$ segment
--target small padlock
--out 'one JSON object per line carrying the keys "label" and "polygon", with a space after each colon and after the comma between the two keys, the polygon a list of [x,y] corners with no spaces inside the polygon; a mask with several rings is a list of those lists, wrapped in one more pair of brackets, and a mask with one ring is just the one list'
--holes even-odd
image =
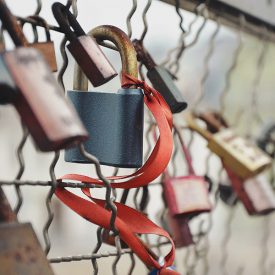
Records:
{"label": "small padlock", "polygon": [[48,261],[42,249],[30,223],[21,224],[17,222],[16,214],[12,210],[6,197],[1,187],[0,188],[0,274],[7,275],[21,275],[25,274],[30,275],[52,275],[54,274]]}
{"label": "small padlock", "polygon": [[248,179],[244,181],[233,173],[229,168],[225,166],[225,169],[231,181],[234,190],[245,207],[249,215],[265,215],[270,213],[275,210],[275,195],[265,175],[261,174],[253,178]]}
{"label": "small padlock", "polygon": [[166,101],[170,108],[173,113],[178,113],[182,111],[187,108],[187,104],[183,97],[181,93],[175,84],[170,73],[164,68],[160,66],[156,65],[153,59],[144,47],[141,41],[137,40],[133,40],[133,44],[136,50],[138,60],[144,64],[147,69],[147,76],[151,82],[154,88],[159,91]]}
{"label": "small padlock", "polygon": [[[89,140],[84,145],[86,150],[97,157],[102,164],[118,167],[129,168],[137,168],[142,165],[143,139],[144,94],[142,90],[134,87],[125,89],[119,89],[117,93],[97,92],[86,92],[88,84],[88,80],[84,76],[80,68],[76,64],[74,88],[74,91],[68,91],[68,97],[72,102],[91,135]],[[100,40],[108,40],[114,43],[118,49],[120,53],[122,61],[122,72],[137,78],[138,73],[137,62],[135,50],[131,42],[125,33],[119,29],[113,26],[99,26],[91,31],[91,35]],[[77,148],[66,150],[65,155],[65,161],[69,162],[90,163],[80,152]]]}
{"label": "small padlock", "polygon": [[[206,117],[206,114],[198,116],[201,120],[202,119],[217,132],[213,134],[198,125],[198,124],[195,120],[195,114],[187,114],[186,117],[189,128],[197,132],[205,138],[208,142],[208,147],[210,150],[221,158],[225,165],[229,167],[232,171],[243,179],[248,178],[260,173],[271,165],[272,161],[270,157],[253,143],[237,135],[232,129],[224,127],[220,121],[219,126],[217,130],[216,126],[210,121],[215,120],[215,116],[211,116],[210,112]],[[207,118],[210,116],[211,120]]]}
{"label": "small padlock", "polygon": [[[59,25],[62,31],[70,42],[70,43],[67,47],[85,74],[94,86],[95,87],[99,86],[107,82],[116,76],[117,74],[115,70],[96,42],[91,36],[87,36],[79,24],[74,15],[70,12],[69,8],[62,4],[57,2],[52,5],[53,14]],[[70,29],[72,28],[74,32]]]}
{"label": "small padlock", "polygon": [[1,66],[3,69],[0,80],[0,85],[1,89],[0,98],[0,103],[13,103],[30,132],[39,148],[43,151],[49,151],[62,149],[74,145],[79,142],[86,140],[88,136],[86,131],[72,106],[68,103],[63,95],[62,91],[51,72],[43,57],[38,51],[32,48],[21,47],[29,44],[15,18],[11,13],[3,0],[0,0],[0,17],[5,28],[9,33],[15,45],[19,47],[12,51],[8,51],[1,53]]}
{"label": "small padlock", "polygon": [[[54,43],[51,39],[51,36],[49,26],[47,22],[41,17],[36,15],[28,17],[38,22],[42,25],[45,30],[46,40],[45,42],[35,42],[28,45],[30,47],[32,47],[38,50],[42,54],[49,65],[52,71],[52,72],[56,72],[58,70],[57,65]],[[33,30],[37,27],[33,25]]]}
{"label": "small padlock", "polygon": [[176,248],[186,247],[193,244],[193,238],[188,224],[188,220],[186,217],[180,216],[175,216],[168,210],[165,214],[164,220],[165,219],[167,223],[167,230],[172,237],[174,241]]}
{"label": "small padlock", "polygon": [[206,182],[205,178],[200,176],[195,175],[195,172],[192,163],[192,159],[190,154],[184,143],[183,139],[178,128],[174,124],[174,129],[178,137],[181,144],[183,153],[187,164],[188,170],[188,176],[175,177],[171,177],[167,171],[165,173],[163,185],[164,185],[164,193],[167,204],[170,211],[172,215],[180,216],[191,217],[198,214],[211,211],[211,204],[209,200],[208,193],[208,182]]}

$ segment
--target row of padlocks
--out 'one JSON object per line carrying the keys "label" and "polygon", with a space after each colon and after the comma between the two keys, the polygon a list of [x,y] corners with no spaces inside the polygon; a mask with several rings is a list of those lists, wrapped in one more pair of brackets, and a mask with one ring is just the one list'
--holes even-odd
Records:
{"label": "row of padlocks", "polygon": [[[250,216],[265,216],[275,211],[275,194],[267,174],[272,168],[274,156],[274,125],[268,126],[257,140],[239,135],[220,112],[190,108],[175,80],[176,76],[163,66],[156,63],[153,54],[146,49],[142,39],[132,39],[118,27],[111,25],[101,25],[94,28],[88,33],[84,31],[68,5],[57,2],[52,5],[52,13],[58,25],[55,30],[64,34],[65,43],[75,62],[73,87],[64,96],[61,85],[52,73],[58,71],[54,46],[47,21],[38,15],[27,18],[32,24],[45,28],[47,42],[30,43],[23,32],[24,22],[13,15],[4,0],[0,0],[0,19],[5,33],[9,35],[14,44],[14,50],[6,50],[4,43],[0,42],[1,58],[0,104],[14,106],[25,128],[25,138],[29,133],[38,150],[45,152],[55,152],[55,158],[50,168],[50,185],[49,201],[54,195],[65,206],[90,223],[99,226],[97,247],[94,251],[96,257],[102,242],[116,248],[119,257],[124,253],[133,253],[146,266],[149,274],[182,274],[174,260],[178,249],[192,247],[201,238],[193,233],[189,224],[205,213],[211,213],[215,207],[212,196],[214,183],[209,175],[198,174],[189,146],[183,134],[183,129],[204,139],[204,149],[215,155],[228,179],[228,184],[219,183],[214,194],[225,204],[233,207],[239,201]],[[49,242],[44,252],[30,223],[20,223],[1,186],[0,193],[0,274],[54,274],[47,256],[50,249]],[[86,174],[77,174],[72,171],[64,175],[55,176],[54,169],[59,156],[59,150],[65,150],[64,161],[77,166],[88,164],[95,167],[97,177]],[[155,223],[147,213],[149,200],[148,187],[154,184],[161,185],[164,204],[159,221]],[[89,82],[96,88],[119,76],[121,85],[116,93],[88,91]],[[122,68],[118,73],[99,45],[119,51]],[[172,173],[170,165],[175,160],[174,154],[182,155],[187,170],[179,175]],[[126,206],[128,194],[131,189],[142,190],[142,196],[138,207]],[[164,253],[145,238],[146,234],[164,239],[169,248]],[[102,171],[101,165],[117,168],[123,168],[130,172],[121,175],[116,173],[107,176]],[[105,197],[97,198],[92,191],[97,188],[106,190]],[[111,196],[117,189],[123,191],[120,201]],[[139,66],[146,67],[147,82]],[[52,217],[44,233],[47,245],[48,231]],[[91,255],[95,275],[98,271],[95,261]],[[13,184],[18,187],[21,181],[19,176]],[[81,189],[83,197],[72,189]],[[181,114],[181,124],[174,118]],[[147,143],[149,139],[153,140],[152,149]],[[194,274],[191,267],[187,273]]]}

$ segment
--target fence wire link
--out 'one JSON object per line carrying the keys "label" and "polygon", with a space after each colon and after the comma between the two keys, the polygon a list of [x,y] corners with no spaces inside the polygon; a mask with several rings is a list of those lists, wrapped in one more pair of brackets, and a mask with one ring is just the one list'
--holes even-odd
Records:
{"label": "fence wire link", "polygon": [[[106,204],[106,209],[111,210],[110,228],[115,240],[115,251],[99,252],[103,243],[103,228],[97,227],[97,241],[94,249],[90,254],[56,257],[49,258],[50,263],[55,264],[70,262],[91,261],[93,269],[93,274],[100,274],[100,268],[97,259],[114,257],[112,265],[112,274],[116,275],[120,273],[117,267],[122,255],[130,255],[130,265],[126,274],[130,275],[134,273],[137,262],[134,253],[128,248],[122,248],[118,230],[115,225],[115,221],[117,213],[115,202],[117,198],[116,191],[112,189],[109,181],[104,177],[98,160],[84,150],[84,145],[79,145],[80,151],[95,167],[97,176],[104,184]],[[45,246],[45,255],[49,254],[52,244],[49,231],[54,219],[54,212],[52,206],[52,198],[58,185],[73,188],[99,188],[98,186],[88,185],[84,183],[56,182],[55,167],[60,158],[59,151],[55,153],[49,168],[50,181],[25,181],[21,180],[25,170],[25,160],[23,151],[29,135],[27,128],[22,123],[22,135],[17,147],[16,158],[19,168],[14,181],[0,181],[0,185],[11,185],[15,188],[16,196],[15,212],[19,213],[24,200],[21,190],[22,186],[37,186],[49,188],[45,202],[47,210],[46,220],[43,229],[43,235]],[[195,245],[185,248],[185,254],[183,260],[187,275],[199,274],[198,267],[201,260],[203,265],[203,274],[208,275],[211,269],[209,256],[211,245],[209,236],[214,226],[213,216],[219,204],[219,184],[222,180],[223,168],[217,169],[218,181],[213,180],[213,212],[196,218],[198,222],[198,230],[194,235]],[[196,7],[196,13],[185,31],[184,26],[184,16],[179,4],[180,0],[175,0],[175,10],[179,17],[179,23],[178,27],[181,31],[178,44],[168,52],[167,56],[161,65],[166,67],[173,75],[178,76],[183,57],[187,49],[196,45],[209,19],[207,7],[210,1],[201,4]],[[259,105],[260,87],[263,74],[267,61],[266,57],[269,49],[269,45],[266,38],[269,31],[264,28],[260,40],[261,46],[255,68],[255,76],[251,84],[251,106],[247,134],[251,137],[252,125],[255,121],[261,126],[264,121]],[[237,34],[237,44],[233,53],[232,62],[225,75],[225,85],[220,94],[219,101],[220,112],[223,116],[228,109],[226,99],[232,87],[232,80],[234,72],[240,64],[240,58],[244,45],[243,28],[246,23],[245,17],[240,16],[240,28]],[[268,216],[262,219],[263,224],[261,235],[261,253],[258,266],[260,274],[266,275],[275,274],[275,260],[271,258],[269,246],[272,231],[271,224],[273,216]],[[230,274],[229,265],[230,251],[230,240],[234,233],[232,227],[237,210],[236,205],[227,209],[227,216],[224,226],[224,232],[221,244],[222,252],[218,264],[223,275]],[[220,30],[219,18],[215,19],[216,26],[214,31],[211,35],[207,47],[207,52],[202,62],[204,67],[200,82],[200,87],[194,104],[191,109],[197,109],[205,96],[205,84],[210,72],[209,64],[212,56],[216,49],[216,39]],[[161,183],[157,182],[145,188],[139,188],[134,191],[133,199],[135,208],[148,216],[148,203],[154,189],[151,186],[161,187]],[[37,25],[45,28],[34,16],[40,16],[43,6],[43,0],[36,0],[33,13],[30,17],[17,17],[22,24],[29,22],[32,26],[34,41],[38,41]],[[62,63],[57,76],[58,81],[65,91],[64,76],[67,71],[69,62],[65,47],[68,40],[64,37],[60,45],[60,54],[62,58]],[[156,126],[148,113],[148,127],[145,133],[145,142],[147,146],[147,150],[144,155],[147,160],[153,146],[152,136]],[[179,168],[177,162],[181,149],[176,135],[174,132],[174,149],[170,165],[173,175],[177,175]],[[152,0],[148,0],[142,12],[143,28],[140,39],[143,43],[148,31],[148,13],[152,5]],[[161,237],[153,242],[146,234],[144,237],[147,244],[161,255],[166,244]],[[126,23],[129,37],[133,36],[132,19],[137,9],[137,0],[132,0],[132,7],[126,19]],[[72,9],[73,13],[77,18],[78,12],[77,0],[68,0],[66,6]],[[210,175],[212,154],[208,152],[205,161],[206,175]],[[164,224],[167,211],[167,206],[162,195],[163,205],[160,214],[160,221]],[[0,34],[1,47],[5,47],[5,39],[1,25]],[[51,31],[61,32],[60,28],[51,24],[47,25]],[[145,80],[142,64],[139,64],[140,79]],[[235,273],[240,275],[244,273],[245,267],[240,265]],[[193,38],[194,27],[201,17],[202,21]],[[188,146],[189,150],[195,141],[191,132]],[[273,166],[271,173],[271,183],[274,187],[275,171]],[[236,120],[231,124],[236,127],[240,122],[240,115],[236,114]],[[273,5],[272,0],[266,0],[267,4]],[[191,41],[187,45],[187,38],[192,37]],[[126,200],[129,194],[128,189],[125,195]],[[115,169],[114,174],[118,174],[118,169]]]}

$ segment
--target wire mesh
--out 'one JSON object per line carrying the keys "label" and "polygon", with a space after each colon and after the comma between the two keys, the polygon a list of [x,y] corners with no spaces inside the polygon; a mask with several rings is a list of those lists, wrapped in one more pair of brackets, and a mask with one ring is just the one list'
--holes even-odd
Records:
{"label": "wire mesh", "polygon": [[[99,258],[112,258],[112,274],[122,273],[119,265],[122,257],[129,256],[130,264],[126,271],[129,275],[135,273],[138,260],[129,248],[122,248],[117,228],[115,227],[116,211],[115,201],[117,197],[109,182],[104,176],[103,169],[95,157],[85,152],[84,147],[80,146],[83,155],[91,161],[99,178],[104,182],[105,186],[101,188],[95,185],[89,185],[84,183],[66,182],[58,183],[55,168],[61,160],[59,152],[55,152],[49,167],[49,174],[50,180],[46,181],[21,180],[26,168],[24,151],[28,138],[28,131],[22,124],[22,135],[17,147],[16,157],[19,168],[14,180],[0,180],[0,185],[14,187],[16,194],[15,212],[18,213],[24,204],[24,194],[22,190],[24,186],[49,188],[45,202],[47,213],[43,230],[44,250],[52,264],[61,264],[84,261],[92,261],[92,274],[100,274]],[[219,209],[224,206],[220,199],[218,184],[223,181],[224,172],[221,166],[217,166],[214,156],[208,151],[205,156],[202,170],[205,175],[210,176],[213,183],[211,194],[213,205],[212,213],[193,218],[191,226],[195,244],[178,252],[176,264],[181,274],[208,274],[218,271],[225,275],[230,273],[245,274],[246,266],[240,263],[232,269],[231,257],[235,256],[230,245],[236,235],[236,228],[235,221],[238,217],[240,210],[239,204],[226,208],[226,216],[222,218],[216,214]],[[106,208],[112,211],[110,222],[111,232],[115,239],[115,250],[101,252],[103,244],[103,228],[97,228],[97,241],[91,253],[78,255],[64,255],[56,257],[47,255],[51,252],[53,241],[50,232],[54,222],[53,195],[58,184],[65,187],[77,189],[85,187],[104,190],[104,195],[106,199]],[[204,105],[208,92],[207,82],[212,69],[211,60],[220,47],[219,40],[219,34],[224,30],[223,21],[226,10],[219,14],[209,16],[209,4],[211,6],[211,1],[195,6],[193,19],[188,25],[184,17],[186,13],[181,8],[180,1],[174,1],[175,13],[179,20],[177,28],[181,31],[178,43],[173,49],[167,52],[167,56],[162,63],[180,82],[185,61],[185,57],[192,48],[198,45],[200,37],[207,34],[206,50],[204,57],[200,57],[202,71],[198,81],[198,86],[190,108],[194,110],[201,109]],[[251,83],[250,96],[251,102],[247,114],[246,133],[250,138],[256,138],[251,125],[255,123],[257,130],[263,126],[265,118],[262,113],[260,103],[262,78],[266,68],[272,60],[266,60],[273,30],[269,27],[262,27],[256,38],[260,47],[254,70],[254,78]],[[234,73],[241,64],[241,58],[247,38],[244,32],[248,30],[255,35],[251,30],[250,23],[245,20],[245,14],[240,14],[236,23],[239,29],[233,31],[236,43],[233,52],[231,62],[223,76],[225,80],[224,85],[219,94],[217,110],[224,116],[232,106],[228,100],[234,87]],[[261,219],[262,227],[260,239],[261,254],[258,258],[258,274],[275,274],[274,253],[270,246],[273,236],[271,228],[274,221],[274,215],[270,215]],[[161,201],[160,221],[163,221],[167,207],[161,195],[162,189],[162,180],[157,180],[154,184],[150,184],[148,188],[141,188],[124,194],[125,202],[132,194],[133,206],[155,220],[150,210],[151,200],[155,199],[156,190],[160,190],[159,195],[159,201]],[[57,75],[57,79],[65,92],[64,76],[68,69],[69,59],[65,49],[67,41],[64,37],[59,46],[59,55],[62,59],[62,64]],[[141,42],[147,37],[151,22],[149,12],[153,8],[152,1],[148,0],[143,8],[141,16],[143,27],[140,38]],[[183,117],[176,116],[175,120],[183,130],[182,135],[187,139],[186,132],[190,133],[188,147],[196,160],[195,148],[200,141],[196,135],[186,130]],[[152,149],[154,125],[151,117],[147,114],[145,141],[147,149],[145,156],[145,160]],[[129,37],[133,37],[133,18],[138,8],[138,2],[133,0],[129,14],[125,15],[125,19]],[[222,228],[222,237],[219,244],[221,251],[218,258],[213,261],[212,245],[215,231],[215,227]],[[160,255],[165,251],[167,243],[160,238],[154,239],[146,236],[145,242]],[[175,145],[171,165],[174,176],[181,170],[182,163],[178,164],[179,144],[175,138]],[[33,18],[17,16],[20,22],[45,27]],[[71,7],[74,15],[78,16],[78,4],[76,0],[67,1],[67,6]],[[32,15],[40,15],[43,10],[43,1],[37,1]],[[238,113],[235,120],[231,123],[235,128],[242,122]],[[51,32],[61,32],[60,28],[48,23]],[[215,26],[210,35],[207,26],[210,21]],[[143,67],[140,63],[140,78],[147,79],[142,71]],[[37,40],[39,35],[34,27],[32,36]],[[1,30],[0,42],[5,46],[5,39]],[[271,173],[271,183],[274,187],[274,167]],[[200,19],[200,25],[194,28]],[[273,5],[271,0],[268,5]]]}

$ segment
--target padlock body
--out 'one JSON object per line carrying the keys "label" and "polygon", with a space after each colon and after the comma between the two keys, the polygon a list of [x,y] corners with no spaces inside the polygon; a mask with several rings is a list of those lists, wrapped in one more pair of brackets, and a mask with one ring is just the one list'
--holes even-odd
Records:
{"label": "padlock body", "polygon": [[16,86],[5,63],[5,62],[3,57],[1,53],[0,58],[0,72],[1,70],[0,79],[0,104],[8,104],[13,102],[18,94],[18,91]]}
{"label": "padlock body", "polygon": [[80,36],[73,41],[67,46],[72,55],[87,77],[95,87],[102,85],[117,75],[115,70],[95,41],[92,37],[88,36]]}
{"label": "padlock body", "polygon": [[168,207],[172,215],[193,216],[205,212],[209,212],[211,209],[211,204],[208,197],[207,183],[203,177],[192,175],[188,176],[178,177],[166,177],[164,184],[164,192]]}
{"label": "padlock body", "polygon": [[223,161],[225,165],[229,167],[232,171],[243,179],[251,177],[259,173],[271,165],[271,158],[261,150],[257,146],[245,139],[237,135],[230,129],[226,128],[215,134],[208,144],[209,149],[220,157]]}
{"label": "padlock body", "polygon": [[268,214],[273,211],[275,210],[275,195],[269,183],[264,175],[260,175],[256,177],[249,179],[245,181],[243,187],[244,191],[244,195],[247,196],[249,203],[246,203],[246,208],[250,214],[263,215]]}
{"label": "padlock body", "polygon": [[148,69],[147,75],[153,86],[164,98],[173,113],[178,113],[182,111],[187,108],[187,104],[183,97],[181,93],[175,84],[174,81],[169,73],[163,68],[159,66],[155,66],[155,67],[149,70]]}
{"label": "padlock body", "polygon": [[87,139],[87,133],[76,112],[66,99],[63,94],[61,89],[54,78],[42,55],[36,50],[32,48],[16,48],[16,50],[9,52],[5,52],[2,56],[13,80],[16,85],[19,92],[13,103],[20,115],[24,123],[28,128],[39,149],[43,151],[50,151],[62,149],[74,145],[78,142],[83,141]]}
{"label": "padlock body", "polygon": [[24,274],[33,275],[52,275],[54,274],[39,243],[39,242],[30,224],[19,224],[15,222],[13,223],[4,223],[0,225],[0,274],[5,274],[20,275]]}
{"label": "padlock body", "polygon": [[265,215],[275,210],[275,194],[265,176],[261,174],[256,177],[249,179],[245,181],[240,178],[233,173],[228,167],[224,166],[225,169],[231,181],[232,186],[239,199],[242,203],[246,209],[249,215]]}
{"label": "padlock body", "polygon": [[[143,140],[144,98],[142,90],[138,89],[121,89],[116,93],[92,92],[68,91],[68,97],[71,101],[78,112],[81,119],[88,130],[90,137],[84,144],[85,150],[98,158],[101,164],[117,167],[132,168],[139,168],[142,164]],[[65,151],[65,161],[69,162],[86,163],[91,163],[84,157],[83,157],[78,149],[74,148]]]}
{"label": "padlock body", "polygon": [[173,215],[168,211],[165,216],[166,222],[167,220],[168,230],[169,234],[171,235],[174,241],[176,248],[186,247],[193,244],[193,240],[191,232],[188,224],[188,220],[184,217],[179,216],[175,216]]}
{"label": "padlock body", "polygon": [[55,52],[54,43],[51,41],[48,41],[44,42],[39,42],[30,44],[27,46],[37,49],[44,57],[50,67],[52,71],[52,72],[56,72],[58,70],[57,65],[56,56]]}

